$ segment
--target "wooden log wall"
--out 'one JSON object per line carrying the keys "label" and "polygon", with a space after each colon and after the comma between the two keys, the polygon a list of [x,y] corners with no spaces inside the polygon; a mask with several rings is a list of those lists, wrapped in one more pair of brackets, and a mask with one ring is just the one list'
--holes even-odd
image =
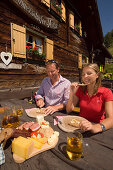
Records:
{"label": "wooden log wall", "polygon": [[[7,46],[7,51],[11,53],[11,28],[10,23],[12,22],[21,26],[25,25],[29,28],[42,34],[54,41],[54,59],[58,61],[61,67],[61,74],[72,81],[78,80],[79,73],[78,70],[78,54],[80,51],[86,55],[87,56],[88,56],[88,52],[84,39],[81,37],[77,37],[72,31],[69,27],[69,21],[63,22],[58,21],[47,9],[44,4],[42,4],[40,0],[28,0],[30,1],[24,0],[28,2],[28,4],[33,5],[35,9],[37,9],[38,13],[42,15],[46,15],[47,17],[51,17],[59,24],[58,29],[58,30],[53,31],[55,30],[48,29],[39,24],[39,25],[33,20],[26,15],[20,10],[13,5],[14,4],[9,0],[0,1],[0,38],[1,36],[0,45],[0,52],[5,51],[6,51],[6,44]],[[22,69],[19,70],[13,69],[8,70],[4,69],[0,69],[0,89],[8,89],[8,88],[12,89],[16,88],[39,87],[42,80],[46,75],[45,67],[40,67],[34,64],[30,64],[25,62],[25,60],[18,58],[13,58],[12,61],[13,63],[17,63],[22,65]],[[67,19],[68,19],[69,12],[67,7],[68,7],[66,3],[66,7],[67,13],[66,11]],[[1,58],[0,61],[1,63]]]}

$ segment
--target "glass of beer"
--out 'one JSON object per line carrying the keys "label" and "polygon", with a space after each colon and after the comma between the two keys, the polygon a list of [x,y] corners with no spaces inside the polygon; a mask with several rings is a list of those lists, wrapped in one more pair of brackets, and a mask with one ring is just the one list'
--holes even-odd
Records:
{"label": "glass of beer", "polygon": [[12,108],[10,108],[5,111],[4,116],[2,120],[2,128],[7,128],[11,127],[12,129],[12,127],[16,128],[19,124],[19,118],[17,114],[14,114]]}
{"label": "glass of beer", "polygon": [[13,108],[13,113],[19,115],[17,116],[21,116],[23,114],[23,110],[22,106],[18,105],[15,105]]}
{"label": "glass of beer", "polygon": [[67,142],[66,151],[68,156],[70,160],[76,160],[80,159],[83,153],[83,138],[81,133],[77,131],[73,133],[68,133],[67,136]]}

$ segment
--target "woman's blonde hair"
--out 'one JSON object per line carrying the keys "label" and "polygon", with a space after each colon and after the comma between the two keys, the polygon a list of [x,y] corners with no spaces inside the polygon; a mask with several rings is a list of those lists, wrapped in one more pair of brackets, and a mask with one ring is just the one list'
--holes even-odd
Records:
{"label": "woman's blonde hair", "polygon": [[[87,65],[83,66],[82,70],[83,72],[83,68],[88,67],[92,69],[96,72],[97,75],[98,73],[98,79],[97,77],[96,82],[94,88],[93,94],[96,94],[98,89],[101,85],[101,82],[102,78],[101,73],[99,67],[96,63],[88,63],[90,64],[85,64]],[[87,87],[86,85],[84,88],[83,86],[83,91],[85,95],[85,91]]]}

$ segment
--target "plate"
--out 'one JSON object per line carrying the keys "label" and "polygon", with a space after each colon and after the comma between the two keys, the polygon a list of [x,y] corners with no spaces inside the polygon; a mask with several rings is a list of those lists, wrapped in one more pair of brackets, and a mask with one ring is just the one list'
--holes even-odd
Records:
{"label": "plate", "polygon": [[79,121],[86,120],[85,118],[78,116],[72,116],[68,115],[70,116],[65,116],[60,119],[61,123],[59,121],[58,124],[59,128],[64,131],[67,132],[73,132],[78,129],[80,129],[78,127],[74,127],[70,125],[69,126],[69,122],[73,119],[75,119]]}
{"label": "plate", "polygon": [[41,116],[46,116],[46,114],[44,112],[44,108],[33,108],[31,109],[27,109],[25,110],[28,116],[31,117],[36,118],[38,116],[43,115]]}

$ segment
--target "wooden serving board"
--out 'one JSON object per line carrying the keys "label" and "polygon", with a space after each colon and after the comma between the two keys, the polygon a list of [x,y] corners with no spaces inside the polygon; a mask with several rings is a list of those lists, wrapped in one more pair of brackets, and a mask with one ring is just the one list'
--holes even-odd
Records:
{"label": "wooden serving board", "polygon": [[[50,145],[46,143],[43,145],[41,149],[38,149],[34,148],[32,153],[30,154],[32,155],[29,155],[28,159],[31,158],[36,155],[40,153],[53,148],[57,145],[58,141],[58,136],[57,138],[54,143],[55,144]],[[23,158],[18,156],[19,155],[13,154],[13,158],[16,163],[21,163],[25,161],[26,159]]]}

